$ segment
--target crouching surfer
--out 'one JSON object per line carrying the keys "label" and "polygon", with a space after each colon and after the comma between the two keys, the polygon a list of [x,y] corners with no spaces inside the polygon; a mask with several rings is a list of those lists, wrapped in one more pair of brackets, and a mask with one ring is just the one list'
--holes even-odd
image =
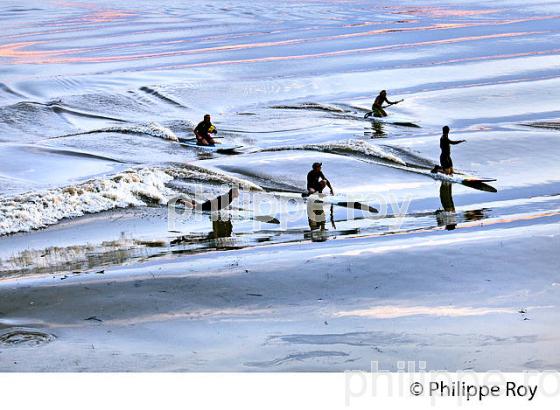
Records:
{"label": "crouching surfer", "polygon": [[197,125],[193,131],[195,135],[198,145],[209,146],[214,146],[216,143],[211,134],[217,134],[216,127],[212,124],[210,115],[206,114],[203,120]]}
{"label": "crouching surfer", "polygon": [[326,186],[330,189],[332,195],[334,195],[334,191],[329,181],[325,176],[322,171],[322,163],[316,162],[312,165],[312,169],[307,175],[307,195],[318,193],[322,193]]}

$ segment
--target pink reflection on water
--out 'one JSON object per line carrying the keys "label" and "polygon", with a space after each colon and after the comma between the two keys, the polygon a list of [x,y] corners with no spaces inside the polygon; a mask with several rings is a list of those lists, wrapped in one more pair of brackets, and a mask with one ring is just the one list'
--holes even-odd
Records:
{"label": "pink reflection on water", "polygon": [[[227,45],[186,50],[156,51],[138,54],[134,54],[134,46],[165,46],[192,43],[194,39],[182,39],[152,42],[129,43],[117,45],[108,45],[51,51],[29,50],[28,48],[40,45],[56,43],[60,41],[32,41],[7,44],[0,47],[0,57],[12,59],[8,64],[48,64],[126,62],[144,59],[172,57],[217,52],[228,52],[259,48],[297,45],[302,43],[335,41],[351,38],[382,35],[387,33],[438,30],[446,30],[493,25],[504,25],[541,20],[558,19],[560,16],[555,15],[494,21],[459,23],[437,23],[425,26],[388,28],[316,37],[297,38],[284,40]],[[497,38],[521,36],[545,32],[520,32],[518,33],[506,33],[436,40],[413,43],[405,43],[346,50],[330,51],[320,53],[285,56],[274,56],[257,58],[194,63],[180,67],[191,67],[211,65],[232,64],[317,58],[363,52],[368,52],[442,44]],[[80,6],[92,11],[74,21],[94,23],[105,23],[129,17],[135,14],[123,11],[99,9],[94,5],[79,2]],[[113,55],[107,56],[94,56],[93,53],[111,51]],[[116,49],[131,50],[130,54],[114,54]],[[62,4],[76,8],[76,3],[63,2]],[[68,29],[46,31],[50,33],[69,30]],[[78,56],[87,52],[88,56]]]}
{"label": "pink reflection on water", "polygon": [[246,59],[214,61],[210,62],[196,63],[181,65],[168,66],[164,69],[171,69],[220,65],[249,63],[296,60],[300,60],[314,58],[320,58],[354,54],[361,53],[410,48],[435,45],[459,43],[464,42],[485,40],[490,39],[519,37],[546,33],[542,32],[535,31],[531,32],[506,33],[478,36],[469,36],[450,39],[445,39],[419,42],[415,43],[404,43],[391,45],[370,47],[364,48],[317,53],[286,56],[280,56]]}
{"label": "pink reflection on water", "polygon": [[393,14],[406,14],[431,17],[435,18],[450,17],[459,17],[476,16],[492,14],[503,11],[499,9],[480,9],[476,10],[458,9],[454,9],[432,6],[411,6],[413,7],[405,6],[387,6],[386,9],[395,10],[390,13]]}
{"label": "pink reflection on water", "polygon": [[[199,49],[149,53],[128,55],[73,57],[60,57],[63,56],[94,51],[94,49],[75,49],[40,51],[34,50],[24,50],[24,48],[34,46],[46,42],[27,42],[13,43],[0,46],[0,56],[12,59],[8,64],[51,64],[74,63],[95,63],[125,61],[132,61],[141,59],[171,57],[194,54],[222,51],[233,51],[263,47],[296,44],[300,43],[302,39],[296,39],[277,42],[265,42],[213,47]],[[285,56],[275,56],[249,59],[227,60],[197,63],[183,65],[179,67],[189,67],[247,63],[294,60],[327,57],[353,54],[357,53],[410,48],[416,47],[466,42],[500,38],[507,38],[541,34],[546,32],[531,31],[527,32],[505,33],[476,36],[468,36],[456,38],[435,40],[412,43],[405,43],[354,49]],[[129,46],[119,47],[129,49]]]}

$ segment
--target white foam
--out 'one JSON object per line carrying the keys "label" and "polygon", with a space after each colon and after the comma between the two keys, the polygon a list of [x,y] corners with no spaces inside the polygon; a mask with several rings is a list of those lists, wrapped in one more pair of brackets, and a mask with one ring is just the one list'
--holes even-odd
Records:
{"label": "white foam", "polygon": [[102,130],[106,131],[134,133],[138,133],[145,134],[172,141],[177,141],[179,140],[172,130],[156,122],[151,122],[145,125],[141,125],[125,127],[112,127]]}
{"label": "white foam", "polygon": [[107,178],[88,181],[83,183],[62,188],[58,188],[36,193],[28,193],[0,200],[0,235],[33,230],[54,224],[64,218],[77,217],[89,213],[94,213],[116,208],[147,205],[149,203],[166,203],[168,198],[173,195],[173,191],[164,185],[173,178],[163,170],[152,168],[137,170],[129,170]]}
{"label": "white foam", "polygon": [[[151,122],[146,124],[141,125],[115,126],[97,129],[74,134],[64,135],[63,137],[90,134],[94,133],[111,132],[134,134],[144,134],[172,141],[180,141],[172,130],[156,122]],[[60,137],[54,137],[57,138],[62,138]]]}
{"label": "white foam", "polygon": [[175,178],[180,179],[193,179],[207,182],[225,184],[233,184],[246,189],[257,191],[263,191],[262,187],[249,181],[229,175],[216,169],[210,169],[191,164],[188,164],[180,168],[170,168],[166,171]]}
{"label": "white foam", "polygon": [[194,165],[187,164],[181,167],[131,169],[112,176],[93,180],[74,185],[37,192],[33,192],[0,199],[0,235],[23,232],[46,227],[55,224],[65,218],[77,217],[90,213],[96,213],[116,208],[154,204],[164,205],[179,194],[165,184],[174,179],[189,179],[205,183],[228,185],[234,184],[247,189],[263,191],[261,187],[248,181],[228,175],[224,173]]}
{"label": "white foam", "polygon": [[367,141],[361,140],[350,140],[339,142],[335,142],[317,145],[305,145],[304,149],[317,149],[328,152],[335,151],[351,151],[360,153],[365,155],[383,159],[403,165],[406,165],[406,162],[392,153],[376,145],[368,143]]}

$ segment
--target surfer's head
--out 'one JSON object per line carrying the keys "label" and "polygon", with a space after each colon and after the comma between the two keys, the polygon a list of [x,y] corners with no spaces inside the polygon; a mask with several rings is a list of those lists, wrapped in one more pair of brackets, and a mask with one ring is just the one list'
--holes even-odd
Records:
{"label": "surfer's head", "polygon": [[447,126],[445,126],[442,128],[443,134],[448,134],[450,130],[451,129]]}
{"label": "surfer's head", "polygon": [[315,162],[314,164],[313,162],[312,169],[316,171],[320,171],[322,166],[322,163],[318,162]]}
{"label": "surfer's head", "polygon": [[385,96],[386,96],[387,92],[386,90],[381,90],[380,95]]}
{"label": "surfer's head", "polygon": [[204,116],[204,120],[205,122],[209,122],[211,121],[211,117],[210,114],[205,114]]}

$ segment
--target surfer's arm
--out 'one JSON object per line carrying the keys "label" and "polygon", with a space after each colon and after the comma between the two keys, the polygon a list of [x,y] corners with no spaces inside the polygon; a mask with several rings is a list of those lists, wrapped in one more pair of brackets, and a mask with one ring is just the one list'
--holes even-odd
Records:
{"label": "surfer's arm", "polygon": [[329,180],[323,175],[322,176],[323,180],[324,179],[326,185],[330,190],[332,195],[334,195],[334,191],[332,186]]}
{"label": "surfer's arm", "polygon": [[453,145],[456,145],[462,143],[467,141],[465,140],[456,140],[458,141],[449,140],[449,143]]}
{"label": "surfer's arm", "polygon": [[390,105],[398,104],[399,103],[405,100],[402,99],[397,101],[392,102],[390,101],[389,101],[386,97],[385,101]]}

